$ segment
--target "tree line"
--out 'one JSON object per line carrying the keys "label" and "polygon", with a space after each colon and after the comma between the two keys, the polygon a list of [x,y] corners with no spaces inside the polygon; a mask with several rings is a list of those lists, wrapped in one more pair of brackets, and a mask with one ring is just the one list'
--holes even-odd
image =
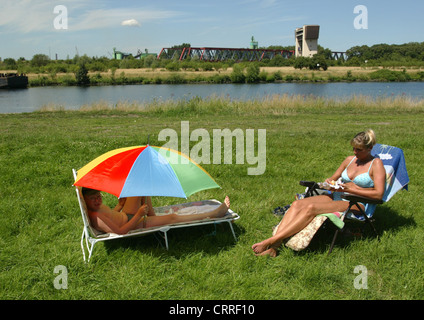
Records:
{"label": "tree line", "polygon": [[347,61],[350,65],[361,65],[365,63],[375,65],[384,65],[384,64],[397,62],[398,64],[413,65],[417,65],[422,66],[424,61],[424,42],[412,42],[399,45],[394,44],[390,45],[386,44],[377,44],[370,47],[365,45],[361,46],[355,46],[346,51],[349,58]]}
{"label": "tree line", "polygon": [[[158,59],[154,56],[148,56],[138,59],[131,57],[121,60],[117,60],[105,57],[89,57],[85,55],[63,60],[53,60],[44,54],[35,54],[31,60],[7,58],[3,60],[0,57],[0,70],[15,70],[19,73],[30,73],[54,75],[60,73],[70,73],[77,74],[83,65],[88,72],[106,72],[110,70],[148,68],[162,68],[172,71],[186,70],[203,71],[209,71],[229,68],[240,62],[231,60],[216,62],[201,61],[195,58],[181,61],[177,59]],[[272,59],[265,59],[256,63],[259,67],[270,66],[291,66],[298,68],[321,69],[325,70],[330,66],[383,66],[387,67],[406,66],[424,66],[424,42],[412,42],[400,45],[377,44],[372,46],[363,45],[353,47],[346,51],[347,59],[340,58],[336,60],[329,49],[319,46],[317,55],[311,58],[297,57],[285,58],[278,56]],[[294,50],[294,47],[271,46],[265,49]],[[189,47],[190,44],[183,44]]]}

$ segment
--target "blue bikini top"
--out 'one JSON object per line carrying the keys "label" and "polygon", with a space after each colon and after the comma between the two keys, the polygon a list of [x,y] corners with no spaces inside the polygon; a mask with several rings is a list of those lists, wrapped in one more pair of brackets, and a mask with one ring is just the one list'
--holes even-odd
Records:
{"label": "blue bikini top", "polygon": [[341,177],[344,183],[350,182],[354,183],[360,187],[365,188],[369,188],[374,187],[374,183],[369,174],[372,165],[375,158],[373,159],[367,172],[360,174],[353,179],[353,181],[349,178],[347,173],[347,169],[356,157],[354,157],[349,164],[342,173]]}

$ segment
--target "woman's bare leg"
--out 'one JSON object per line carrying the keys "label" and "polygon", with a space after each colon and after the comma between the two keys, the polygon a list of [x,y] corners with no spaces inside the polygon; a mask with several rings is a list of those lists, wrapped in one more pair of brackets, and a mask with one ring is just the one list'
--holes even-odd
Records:
{"label": "woman's bare leg", "polygon": [[281,222],[279,225],[276,234],[279,230],[284,229],[288,226],[292,224],[294,219],[297,217],[298,213],[308,206],[309,205],[315,203],[328,203],[332,201],[332,198],[326,195],[320,195],[322,196],[318,196],[310,197],[299,200],[294,201],[291,206],[283,217]]}
{"label": "woman's bare leg", "polygon": [[[269,248],[272,246],[272,256],[274,253],[275,249],[279,247],[279,246],[286,237],[289,237],[291,232],[295,232],[297,228],[293,231],[293,227],[298,225],[301,214],[307,206],[313,203],[320,202],[330,202],[333,200],[327,196],[316,196],[294,201],[291,206],[283,217],[275,233],[272,237],[265,240],[259,243],[254,244],[252,248],[256,254],[266,253],[269,254],[270,252]],[[307,224],[309,219],[305,221],[305,227]],[[275,245],[274,242],[278,242]]]}
{"label": "woman's bare leg", "polygon": [[[317,214],[328,213],[338,211],[345,211],[348,207],[348,202],[342,201],[334,201],[330,198],[326,196],[323,197],[317,196],[312,198],[308,198],[294,202],[284,217],[275,234],[271,237],[259,243],[253,244],[252,249],[257,255],[268,254],[275,256],[277,248],[280,246],[283,240],[297,233],[307,226]],[[304,202],[307,199],[312,199]]]}

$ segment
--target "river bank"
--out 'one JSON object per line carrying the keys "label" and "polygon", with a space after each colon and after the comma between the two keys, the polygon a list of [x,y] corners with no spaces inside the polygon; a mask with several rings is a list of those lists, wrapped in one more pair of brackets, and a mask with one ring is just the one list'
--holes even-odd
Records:
{"label": "river bank", "polygon": [[[234,77],[234,72],[233,68],[222,69],[207,71],[186,70],[172,71],[163,68],[159,69],[146,68],[140,69],[116,69],[105,72],[89,72],[90,81],[90,85],[114,85],[137,84],[179,84],[202,83],[263,83],[286,82],[344,82],[393,81],[424,81],[424,69],[419,67],[395,68],[371,67],[367,68],[359,67],[336,67],[329,67],[326,71],[320,70],[298,69],[291,67],[261,67],[255,77],[251,78],[247,77],[249,71],[245,69],[242,77]],[[78,85],[74,73],[53,73],[51,74],[28,74],[30,87],[45,86],[71,86]]]}

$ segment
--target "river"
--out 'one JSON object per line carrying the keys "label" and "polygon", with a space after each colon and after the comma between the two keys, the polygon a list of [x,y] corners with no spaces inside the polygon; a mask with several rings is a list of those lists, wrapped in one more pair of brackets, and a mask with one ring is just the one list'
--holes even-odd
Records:
{"label": "river", "polygon": [[351,83],[279,83],[257,84],[210,84],[152,85],[99,86],[94,86],[85,88],[79,87],[38,87],[16,90],[0,90],[0,113],[19,113],[36,111],[45,106],[60,106],[67,110],[78,110],[81,106],[91,104],[96,102],[103,101],[113,105],[121,101],[145,103],[159,100],[180,99],[189,99],[197,96],[203,98],[215,96],[239,100],[259,99],[274,95],[295,95],[314,96],[328,98],[347,99],[355,95],[365,95],[373,98],[384,97],[405,96],[414,99],[424,99],[424,82],[353,82]]}

